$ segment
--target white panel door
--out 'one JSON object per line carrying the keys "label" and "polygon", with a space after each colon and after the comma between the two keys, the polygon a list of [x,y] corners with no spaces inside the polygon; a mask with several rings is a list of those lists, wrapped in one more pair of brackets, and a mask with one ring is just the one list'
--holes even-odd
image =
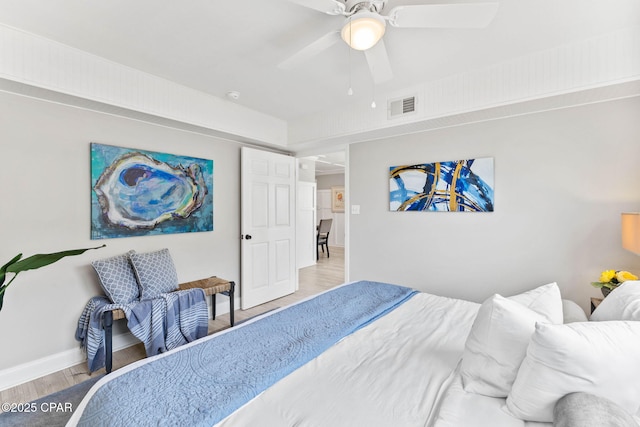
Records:
{"label": "white panel door", "polygon": [[296,264],[295,189],[295,158],[264,151],[243,147],[241,153],[241,272],[241,308],[246,309],[294,292],[297,286]]}
{"label": "white panel door", "polygon": [[297,211],[297,268],[303,268],[316,264],[316,183],[299,181],[298,186]]}

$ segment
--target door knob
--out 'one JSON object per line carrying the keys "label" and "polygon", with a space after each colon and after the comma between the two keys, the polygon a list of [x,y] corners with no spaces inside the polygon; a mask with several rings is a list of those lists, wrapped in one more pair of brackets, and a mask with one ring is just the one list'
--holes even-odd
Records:
{"label": "door knob", "polygon": [[247,240],[251,240],[252,238],[252,236],[247,234],[244,238]]}

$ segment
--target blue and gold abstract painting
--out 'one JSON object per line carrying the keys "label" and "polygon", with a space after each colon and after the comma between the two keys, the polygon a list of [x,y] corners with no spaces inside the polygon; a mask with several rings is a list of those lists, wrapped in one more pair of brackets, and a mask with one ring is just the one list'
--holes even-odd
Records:
{"label": "blue and gold abstract painting", "polygon": [[174,233],[213,231],[213,161],[204,159],[91,143],[91,239],[115,238]]}
{"label": "blue and gold abstract painting", "polygon": [[390,211],[447,211],[470,212],[492,212],[494,208],[494,192],[493,188],[494,164],[493,157],[467,160],[451,161],[390,167]]}

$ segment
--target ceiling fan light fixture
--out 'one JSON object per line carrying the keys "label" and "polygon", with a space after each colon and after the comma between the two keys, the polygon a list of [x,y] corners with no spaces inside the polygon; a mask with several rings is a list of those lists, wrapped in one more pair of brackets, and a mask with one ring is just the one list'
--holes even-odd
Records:
{"label": "ceiling fan light fixture", "polygon": [[376,13],[368,12],[359,12],[348,18],[341,31],[342,39],[353,49],[364,51],[374,46],[383,36],[385,32],[386,23],[383,17]]}

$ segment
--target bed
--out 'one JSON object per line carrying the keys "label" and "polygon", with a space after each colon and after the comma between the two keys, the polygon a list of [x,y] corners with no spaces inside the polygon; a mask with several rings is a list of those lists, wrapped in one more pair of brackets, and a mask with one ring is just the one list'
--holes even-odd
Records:
{"label": "bed", "polygon": [[[587,322],[583,311],[573,303],[562,300],[555,282],[509,298],[496,295],[481,304],[428,294],[392,284],[363,281],[344,285],[160,355],[134,363],[111,374],[96,383],[76,409],[68,425],[99,425],[282,426],[481,426],[504,427],[552,425],[554,408],[559,399],[573,391],[596,395],[637,422],[640,403],[640,369],[634,366],[640,358],[640,323],[631,319],[606,319],[619,308],[607,308],[601,322]],[[545,358],[545,339],[558,340],[550,358],[570,366],[549,373],[535,364]],[[585,346],[613,347],[585,352],[579,338],[588,336]],[[578,361],[565,351],[564,342],[578,349]],[[589,364],[603,357],[612,359],[589,370]],[[621,349],[628,361],[619,361]],[[595,353],[581,361],[585,353]]]}

